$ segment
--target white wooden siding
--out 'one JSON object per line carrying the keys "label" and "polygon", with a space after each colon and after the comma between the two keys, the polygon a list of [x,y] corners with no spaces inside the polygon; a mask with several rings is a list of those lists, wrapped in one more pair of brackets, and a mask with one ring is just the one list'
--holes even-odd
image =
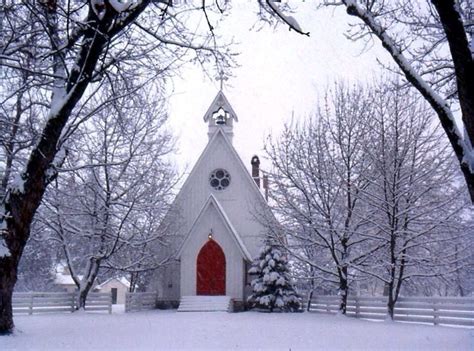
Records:
{"label": "white wooden siding", "polygon": [[[175,237],[174,244],[179,247],[190,232],[192,237],[192,245],[181,253],[179,274],[170,269],[162,273],[162,277],[167,282],[156,287],[165,296],[174,297],[178,292],[175,287],[180,286],[178,298],[185,295],[194,295],[196,287],[196,262],[197,254],[207,238],[210,229],[213,229],[216,239],[223,248],[227,260],[226,287],[227,294],[238,299],[243,299],[243,283],[246,273],[242,262],[243,258],[224,225],[221,219],[217,220],[217,213],[211,211],[211,216],[206,223],[200,223],[196,228],[191,228],[210,195],[213,194],[226,214],[251,257],[256,257],[265,237],[265,228],[255,217],[255,213],[261,213],[269,210],[262,196],[243,163],[228,139],[222,132],[218,131],[212,138],[187,179],[175,200],[169,215],[165,220],[166,225],[173,229],[169,233]],[[212,171],[218,168],[224,168],[231,174],[231,182],[228,188],[220,191],[213,189],[209,183],[209,177]],[[173,289],[166,288],[171,284]],[[246,159],[245,164],[251,161]]]}
{"label": "white wooden siding", "polygon": [[211,204],[201,218],[195,225],[191,232],[190,238],[182,252],[181,259],[181,296],[196,295],[196,263],[199,252],[208,240],[208,235],[211,228],[213,232],[213,238],[220,246],[224,252],[226,261],[226,295],[238,299],[242,299],[242,293],[243,289],[242,282],[243,271],[242,262],[242,256],[238,247],[234,239],[223,221],[216,208]]}

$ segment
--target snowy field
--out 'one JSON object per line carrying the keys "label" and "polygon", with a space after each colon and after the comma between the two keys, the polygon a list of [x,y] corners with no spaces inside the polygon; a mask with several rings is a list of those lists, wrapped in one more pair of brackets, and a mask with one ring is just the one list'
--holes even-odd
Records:
{"label": "snowy field", "polygon": [[15,334],[10,336],[0,336],[0,350],[65,350],[118,349],[139,350],[143,349],[166,350],[178,349],[207,350],[346,350],[474,350],[474,330],[455,328],[384,322],[374,322],[310,313],[284,314],[273,314],[252,312],[238,313],[178,313],[174,311],[145,311],[147,312],[102,314],[83,313],[23,316],[17,316],[15,320],[17,328]]}

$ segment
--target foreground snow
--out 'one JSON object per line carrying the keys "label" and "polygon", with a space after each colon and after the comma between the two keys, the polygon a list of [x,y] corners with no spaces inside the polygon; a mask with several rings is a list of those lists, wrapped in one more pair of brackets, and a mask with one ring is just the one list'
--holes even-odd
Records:
{"label": "foreground snow", "polygon": [[225,312],[203,313],[177,313],[173,311],[149,311],[125,314],[115,313],[111,315],[82,313],[49,315],[17,316],[15,320],[17,328],[13,336],[0,336],[0,350],[64,349],[134,349],[185,349],[254,350],[258,349],[285,350],[402,350],[470,350],[474,343],[474,330],[396,323],[381,323],[310,313],[282,314],[273,314],[252,312],[230,314]]}

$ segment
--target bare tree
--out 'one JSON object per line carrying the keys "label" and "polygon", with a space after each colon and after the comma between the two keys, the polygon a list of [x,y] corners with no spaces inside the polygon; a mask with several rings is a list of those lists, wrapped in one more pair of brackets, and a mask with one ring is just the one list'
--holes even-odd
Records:
{"label": "bare tree", "polygon": [[274,209],[280,218],[288,236],[288,241],[281,241],[282,245],[287,248],[292,255],[314,269],[325,281],[336,285],[341,298],[340,307],[341,313],[346,314],[347,298],[352,277],[351,267],[378,249],[367,244],[367,239],[360,235],[368,223],[366,219],[365,207],[361,199],[361,193],[369,184],[363,175],[371,169],[364,155],[371,112],[371,96],[361,87],[346,88],[342,85],[336,85],[333,93],[327,96],[324,106],[320,108],[315,116],[301,125],[289,125],[278,139],[267,144],[266,151],[273,164],[274,172],[271,176],[273,185],[271,193],[274,204]]}
{"label": "bare tree", "polygon": [[85,308],[87,295],[99,274],[101,267],[124,271],[155,269],[167,263],[172,252],[163,253],[159,248],[166,244],[166,238],[162,230],[157,229],[170,201],[171,189],[176,179],[173,169],[166,159],[172,147],[172,138],[162,129],[166,118],[158,96],[140,89],[136,94],[115,99],[111,109],[102,110],[81,126],[69,148],[70,156],[60,171],[64,173],[45,194],[44,205],[38,212],[40,220],[48,230],[40,234],[43,240],[57,242],[60,246],[73,280],[78,288],[78,308]]}
{"label": "bare tree", "polygon": [[337,89],[332,100],[326,100],[324,107],[319,109],[318,116],[301,125],[289,125],[281,137],[267,145],[267,151],[274,167],[272,195],[274,206],[288,239],[279,241],[295,258],[317,273],[316,279],[336,286],[341,297],[340,310],[345,313],[349,288],[353,282],[366,283],[375,277],[385,285],[388,298],[388,314],[393,319],[394,307],[405,282],[427,279],[443,279],[466,268],[469,251],[461,244],[466,237],[458,215],[468,202],[457,187],[457,173],[451,158],[450,149],[436,125],[432,122],[429,107],[422,103],[407,89],[384,83],[364,94],[359,87],[352,90]]}
{"label": "bare tree", "polygon": [[461,262],[461,257],[456,257],[446,244],[458,240],[464,235],[456,226],[457,221],[456,215],[465,205],[460,192],[455,186],[456,174],[450,155],[450,150],[437,126],[433,124],[428,106],[419,103],[417,97],[405,89],[391,85],[381,87],[375,97],[373,114],[370,125],[370,132],[373,142],[366,148],[365,154],[371,163],[371,172],[365,175],[370,182],[370,187],[363,189],[364,201],[372,209],[369,219],[373,226],[365,235],[376,242],[380,242],[382,249],[354,268],[360,271],[377,277],[385,283],[388,300],[388,315],[393,318],[395,305],[404,282],[412,279],[440,276],[449,271],[454,261]]}
{"label": "bare tree", "polygon": [[[19,113],[19,117],[12,115],[7,120],[7,126],[10,130],[9,137],[16,135],[14,131],[17,125],[8,121],[27,120],[23,115],[32,111],[21,106],[30,106],[29,98],[33,95],[36,106],[34,120],[39,132],[38,137],[24,152],[24,165],[13,173],[6,167],[3,173],[9,173],[7,181],[2,183],[0,214],[0,333],[12,332],[13,326],[11,302],[13,288],[16,281],[18,263],[29,237],[31,223],[48,184],[56,178],[58,166],[64,161],[65,152],[59,152],[64,142],[74,129],[68,129],[72,118],[82,107],[87,106],[93,112],[89,104],[90,97],[101,91],[105,83],[114,85],[117,81],[147,83],[183,61],[184,55],[189,52],[196,53],[195,57],[201,64],[212,59],[225,66],[228,62],[225,50],[219,52],[212,30],[200,35],[195,30],[189,31],[186,24],[195,9],[199,14],[208,13],[209,7],[174,9],[168,3],[132,0],[125,1],[97,0],[84,1],[44,0],[18,2],[4,0],[0,12],[1,29],[0,38],[0,65],[2,72],[2,81],[6,76],[15,87],[9,100],[10,106],[16,101],[21,103],[20,108],[8,108],[3,110],[6,114]],[[7,140],[6,157],[12,155]],[[142,74],[146,79],[139,80],[136,74]]]}
{"label": "bare tree", "polygon": [[[394,62],[409,84],[417,90],[436,113],[460,165],[472,202],[474,203],[474,92],[474,49],[473,2],[469,0],[426,0],[421,2],[405,0],[391,1],[369,0],[320,0],[319,6],[344,7],[347,13],[361,20],[360,25],[354,25],[348,36],[355,41],[364,41],[368,44],[375,40],[379,41],[392,58]],[[259,0],[263,13],[273,15],[301,34],[306,34],[296,23],[293,17],[284,15],[282,10],[288,10],[284,7],[280,7],[271,0]],[[462,129],[458,128],[455,119],[455,113],[459,105],[462,117]]]}

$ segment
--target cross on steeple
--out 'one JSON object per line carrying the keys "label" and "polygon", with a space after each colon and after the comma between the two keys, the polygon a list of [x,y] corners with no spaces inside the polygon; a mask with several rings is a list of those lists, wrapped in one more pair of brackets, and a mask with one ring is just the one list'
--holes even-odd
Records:
{"label": "cross on steeple", "polygon": [[218,81],[220,81],[220,91],[223,91],[223,87],[224,81],[228,80],[228,78],[225,74],[223,70],[221,70],[217,76],[214,78]]}

